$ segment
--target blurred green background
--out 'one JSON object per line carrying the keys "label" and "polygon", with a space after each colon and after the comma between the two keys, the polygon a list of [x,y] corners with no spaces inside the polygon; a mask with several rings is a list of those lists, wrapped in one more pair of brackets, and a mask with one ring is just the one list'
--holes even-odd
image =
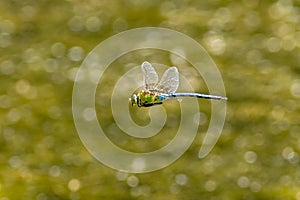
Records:
{"label": "blurred green background", "polygon": [[[0,200],[21,199],[45,200],[50,199],[212,199],[265,199],[300,200],[300,171],[299,167],[300,135],[300,55],[300,0],[261,1],[257,0],[229,1],[214,0],[208,1],[185,0],[167,1],[126,0],[122,1],[104,0],[0,0],[0,150]],[[178,160],[168,167],[155,172],[143,174],[128,174],[111,169],[100,163],[89,154],[81,142],[74,126],[71,107],[74,76],[85,56],[99,43],[109,37],[124,30],[147,26],[154,26],[170,28],[184,33],[196,40],[205,47],[216,63],[223,77],[228,97],[227,117],[222,135],[212,152],[204,160],[197,157],[203,135],[202,130],[187,152]],[[104,120],[114,120],[108,117]]]}

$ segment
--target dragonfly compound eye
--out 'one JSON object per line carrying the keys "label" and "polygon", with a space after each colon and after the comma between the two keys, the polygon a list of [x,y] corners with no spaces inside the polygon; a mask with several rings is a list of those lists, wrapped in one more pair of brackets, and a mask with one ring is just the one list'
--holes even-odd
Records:
{"label": "dragonfly compound eye", "polygon": [[131,98],[129,98],[130,103],[131,101],[132,106],[135,104],[137,104],[137,95],[135,94],[133,94]]}

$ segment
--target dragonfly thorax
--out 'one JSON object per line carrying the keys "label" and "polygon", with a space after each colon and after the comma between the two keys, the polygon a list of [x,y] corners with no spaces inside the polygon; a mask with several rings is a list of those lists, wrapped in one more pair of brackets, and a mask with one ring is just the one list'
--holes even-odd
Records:
{"label": "dragonfly thorax", "polygon": [[129,99],[132,105],[136,105],[135,104],[139,107],[148,107],[160,104],[162,104],[162,100],[164,100],[158,93],[149,91],[147,90],[141,90],[143,91],[136,93],[138,94],[133,94],[131,98]]}

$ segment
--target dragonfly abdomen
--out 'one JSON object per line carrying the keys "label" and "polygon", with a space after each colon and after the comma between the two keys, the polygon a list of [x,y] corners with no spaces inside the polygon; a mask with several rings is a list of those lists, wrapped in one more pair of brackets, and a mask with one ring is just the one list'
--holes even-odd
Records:
{"label": "dragonfly abdomen", "polygon": [[172,93],[170,94],[166,94],[163,96],[168,97],[175,97],[173,98],[180,97],[192,97],[203,98],[208,99],[223,100],[227,100],[227,97],[218,96],[214,95],[207,94],[193,93]]}

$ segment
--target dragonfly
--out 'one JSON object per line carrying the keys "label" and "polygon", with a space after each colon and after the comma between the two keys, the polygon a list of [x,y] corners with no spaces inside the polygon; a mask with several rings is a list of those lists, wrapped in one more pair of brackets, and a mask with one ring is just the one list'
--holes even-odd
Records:
{"label": "dragonfly", "polygon": [[171,99],[177,99],[181,97],[192,97],[208,99],[219,100],[227,100],[227,97],[220,96],[208,94],[194,93],[175,93],[179,85],[179,75],[178,71],[176,67],[171,67],[166,70],[163,75],[160,81],[158,82],[159,78],[157,73],[154,68],[148,61],[144,61],[141,66],[144,77],[144,89],[137,93],[133,94],[129,100],[132,106],[136,105],[139,107],[148,107],[162,104],[164,100]]}

